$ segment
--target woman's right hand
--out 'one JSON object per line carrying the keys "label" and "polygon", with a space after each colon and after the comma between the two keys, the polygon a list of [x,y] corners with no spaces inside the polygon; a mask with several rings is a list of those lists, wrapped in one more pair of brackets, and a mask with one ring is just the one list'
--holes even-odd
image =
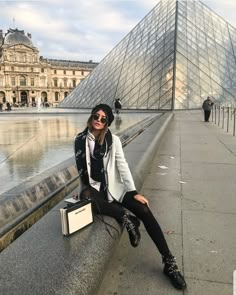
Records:
{"label": "woman's right hand", "polygon": [[149,208],[149,203],[147,199],[143,196],[139,194],[136,194],[134,197],[134,199],[142,203],[147,205]]}

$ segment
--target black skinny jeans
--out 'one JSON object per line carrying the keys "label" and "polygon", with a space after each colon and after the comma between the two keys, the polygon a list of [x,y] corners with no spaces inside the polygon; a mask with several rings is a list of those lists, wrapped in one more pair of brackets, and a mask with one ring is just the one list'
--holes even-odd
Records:
{"label": "black skinny jeans", "polygon": [[92,200],[93,208],[93,212],[96,214],[100,214],[109,216],[115,218],[120,224],[122,221],[122,219],[125,213],[125,208],[127,209],[140,219],[143,223],[149,235],[155,244],[162,256],[168,257],[171,254],[162,230],[160,226],[147,205],[140,202],[136,200],[128,193],[126,193],[122,202],[122,203],[115,201],[110,203],[105,199],[104,194],[98,191],[91,187],[87,187],[82,191],[80,196],[82,200],[84,198],[89,198]]}

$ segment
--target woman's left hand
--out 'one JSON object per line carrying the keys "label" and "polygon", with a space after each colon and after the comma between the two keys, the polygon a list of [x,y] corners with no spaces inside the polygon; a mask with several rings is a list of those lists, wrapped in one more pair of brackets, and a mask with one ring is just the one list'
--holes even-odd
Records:
{"label": "woman's left hand", "polygon": [[147,199],[143,196],[139,194],[138,194],[134,196],[134,199],[142,203],[147,205],[149,208],[149,203]]}

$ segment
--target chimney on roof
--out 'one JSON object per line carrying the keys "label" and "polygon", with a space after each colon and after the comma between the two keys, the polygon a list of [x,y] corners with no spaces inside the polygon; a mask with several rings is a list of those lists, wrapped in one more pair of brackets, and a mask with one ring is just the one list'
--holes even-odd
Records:
{"label": "chimney on roof", "polygon": [[31,39],[32,36],[31,33],[27,33],[27,36]]}

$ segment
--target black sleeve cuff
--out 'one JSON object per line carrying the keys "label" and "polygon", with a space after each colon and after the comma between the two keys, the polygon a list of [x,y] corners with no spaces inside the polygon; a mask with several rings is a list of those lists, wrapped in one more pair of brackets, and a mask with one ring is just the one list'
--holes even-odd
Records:
{"label": "black sleeve cuff", "polygon": [[128,192],[129,196],[133,197],[139,193],[135,190],[134,191],[130,191]]}

